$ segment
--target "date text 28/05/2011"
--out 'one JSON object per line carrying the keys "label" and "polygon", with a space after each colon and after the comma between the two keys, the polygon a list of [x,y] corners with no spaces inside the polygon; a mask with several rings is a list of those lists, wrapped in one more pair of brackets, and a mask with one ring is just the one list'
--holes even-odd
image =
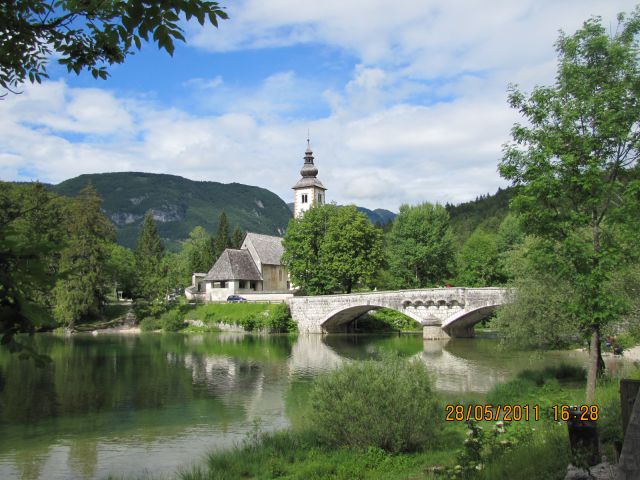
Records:
{"label": "date text 28/05/2011", "polygon": [[[447,404],[445,407],[445,421],[512,421],[539,421],[542,410],[539,405],[519,404],[470,404],[466,405],[460,404]],[[577,405],[573,406],[565,405],[553,405],[549,412],[553,421],[568,421],[572,414],[580,421],[597,421],[599,417],[599,405]]]}

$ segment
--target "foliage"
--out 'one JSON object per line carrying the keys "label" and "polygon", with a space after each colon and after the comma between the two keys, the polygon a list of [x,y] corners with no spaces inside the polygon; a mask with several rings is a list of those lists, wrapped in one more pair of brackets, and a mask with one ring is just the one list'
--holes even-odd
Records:
{"label": "foliage", "polygon": [[547,251],[557,258],[551,264],[553,270],[573,284],[574,292],[561,307],[579,322],[581,333],[591,338],[590,374],[587,389],[589,402],[594,398],[596,373],[604,367],[599,351],[601,330],[625,312],[626,305],[616,290],[607,287],[613,274],[630,259],[627,239],[639,234],[637,212],[640,207],[640,182],[636,170],[640,137],[640,74],[637,36],[640,31],[640,7],[627,20],[621,13],[619,28],[611,36],[599,17],[590,19],[573,35],[561,34],[556,46],[559,57],[556,84],[548,87],[536,87],[528,98],[515,87],[511,87],[508,102],[526,118],[527,125],[515,124],[512,130],[513,141],[505,145],[499,173],[520,187],[511,204],[522,217],[528,233],[539,236],[550,243]]}
{"label": "foliage", "polygon": [[297,326],[292,319],[288,305],[283,303],[284,304],[279,304],[269,311],[269,315],[267,318],[267,327],[270,332],[275,333],[295,332],[297,330]]}
{"label": "foliage", "polygon": [[449,478],[456,479],[469,477],[484,469],[487,463],[496,460],[511,451],[515,445],[523,440],[522,430],[516,434],[511,431],[509,422],[497,421],[488,432],[475,421],[471,420],[466,422],[468,429],[463,449],[458,453],[455,466],[449,468],[447,472]]}
{"label": "foliage", "polygon": [[115,290],[122,290],[124,298],[131,298],[135,289],[137,276],[135,256],[133,251],[114,243],[107,246],[109,251],[105,267],[109,274]]}
{"label": "foliage", "polygon": [[185,242],[182,248],[181,254],[185,257],[187,268],[187,273],[190,274],[196,272],[208,272],[211,267],[217,258],[215,254],[211,237],[202,226],[197,226],[190,232],[189,237]]}
{"label": "foliage", "polygon": [[65,181],[51,188],[56,192],[68,196],[76,196],[89,180],[93,184],[104,201],[103,206],[106,215],[114,220],[117,226],[119,244],[134,249],[143,219],[147,211],[152,210],[164,215],[169,221],[157,223],[158,234],[166,241],[166,247],[173,251],[179,250],[181,241],[185,240],[196,226],[201,226],[208,232],[216,232],[219,214],[224,211],[230,224],[237,225],[244,231],[276,235],[285,230],[292,215],[287,205],[280,197],[266,189],[234,183],[226,184],[204,181],[195,181],[172,175],[135,172],[108,173],[83,175]]}
{"label": "foliage", "polygon": [[232,236],[231,247],[235,249],[240,249],[244,240],[245,234],[241,229],[239,226],[236,226],[233,232]]}
{"label": "foliage", "polygon": [[162,328],[166,332],[174,332],[179,331],[185,327],[183,315],[178,309],[172,309],[162,314],[159,319],[159,322]]}
{"label": "foliage", "polygon": [[138,297],[150,300],[156,297],[160,293],[158,287],[161,268],[160,267],[164,250],[163,244],[157,231],[152,212],[150,210],[145,216],[138,240],[135,253],[137,273],[138,275],[135,295]]}
{"label": "foliage", "polygon": [[383,308],[384,309],[374,310],[369,312],[357,319],[357,331],[412,331],[421,330],[421,325],[409,317],[395,310]]}
{"label": "foliage", "polygon": [[77,198],[70,202],[65,223],[67,234],[67,242],[61,253],[59,268],[63,275],[56,283],[53,293],[55,300],[54,315],[58,322],[72,329],[79,320],[88,316],[96,316],[102,308],[108,290],[109,276],[106,267],[109,251],[108,241],[115,241],[115,234],[111,222],[100,212],[101,200],[92,186],[88,185]]}
{"label": "foliage", "polygon": [[107,78],[107,65],[124,63],[125,58],[141,48],[142,42],[151,40],[172,56],[174,49],[174,40],[185,41],[179,21],[182,15],[188,20],[194,16],[202,26],[207,22],[217,27],[218,19],[226,19],[227,15],[216,2],[205,0],[173,0],[169,1],[149,0],[112,0],[107,2],[95,0],[83,2],[63,0],[53,3],[43,0],[11,0],[4,2],[0,12],[0,87],[11,91],[26,80],[39,83],[48,76],[46,66],[52,56],[58,58],[58,62],[77,74],[84,70],[90,71],[95,78]]}
{"label": "foliage", "polygon": [[[52,322],[50,298],[50,291],[56,281],[58,259],[65,235],[62,227],[64,216],[63,207],[65,201],[48,192],[41,184],[16,185],[0,181],[0,342],[12,351],[30,350],[27,344],[16,341],[15,334],[19,332],[31,332]],[[41,362],[45,360],[31,351],[32,356]]]}
{"label": "foliage", "polygon": [[287,304],[230,303],[214,304],[199,305],[188,313],[186,318],[202,321],[209,324],[218,322],[233,325],[239,325],[248,331],[265,330],[271,333],[277,333],[296,332],[297,326],[293,321]]}
{"label": "foliage", "polygon": [[443,206],[437,204],[424,203],[416,206],[402,205],[398,216],[395,220],[388,238],[388,260],[394,288],[418,288],[435,286],[444,282],[452,274],[453,260],[453,251],[452,234],[449,225],[449,215]]}
{"label": "foliage", "polygon": [[139,323],[140,331],[146,332],[159,330],[162,328],[162,324],[160,320],[152,316],[143,318]]}
{"label": "foliage", "polygon": [[213,242],[214,249],[213,252],[213,258],[216,259],[224,252],[224,250],[231,247],[231,240],[229,234],[229,228],[226,213],[222,211],[219,218],[217,233]]}
{"label": "foliage", "polygon": [[452,452],[445,450],[432,450],[424,452],[408,454],[392,454],[378,448],[372,447],[361,449],[333,449],[319,443],[313,431],[297,432],[284,431],[251,436],[242,444],[232,449],[211,453],[205,465],[181,472],[178,478],[182,480],[228,480],[244,478],[284,478],[300,480],[315,479],[337,479],[341,480],[364,479],[378,479],[397,480],[411,478],[434,478],[424,475],[425,465],[431,465],[445,462]]}
{"label": "foliage", "polygon": [[472,201],[462,203],[458,205],[446,204],[445,207],[450,216],[450,222],[451,228],[454,234],[454,242],[461,246],[475,230],[479,228],[488,231],[494,231],[500,223],[507,215],[509,211],[509,203],[515,192],[513,186],[505,189],[499,188],[495,194],[491,195],[481,195]]}
{"label": "foliage", "polygon": [[340,291],[350,293],[354,286],[361,282],[366,282],[371,279],[382,261],[382,239],[380,230],[374,227],[366,217],[353,206],[339,207],[335,205],[328,204],[312,208],[301,217],[290,221],[283,243],[285,251],[282,259],[291,275],[292,283],[308,294],[325,294]]}
{"label": "foliage", "polygon": [[433,391],[426,368],[423,363],[404,360],[398,357],[387,356],[381,361],[366,361],[345,365],[317,381],[310,395],[313,416],[310,421],[319,438],[330,445],[365,448],[376,447],[391,452],[411,451],[423,448],[435,439],[442,427],[441,408]]}
{"label": "foliage", "polygon": [[483,287],[503,284],[505,280],[505,276],[501,268],[500,253],[498,249],[498,235],[484,231],[480,229],[476,229],[467,240],[462,247],[457,258],[458,267],[457,284],[469,287]]}

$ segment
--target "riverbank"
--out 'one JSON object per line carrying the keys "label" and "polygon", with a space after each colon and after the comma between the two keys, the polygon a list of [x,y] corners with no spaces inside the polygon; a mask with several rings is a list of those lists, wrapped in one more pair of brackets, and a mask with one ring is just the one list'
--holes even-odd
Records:
{"label": "riverbank", "polygon": [[[554,406],[584,403],[585,370],[571,365],[560,365],[539,370],[527,370],[520,373],[513,380],[497,385],[478,404],[529,406],[529,418],[503,422],[489,421],[469,422],[445,420],[450,404],[457,405],[455,399],[442,395],[433,396],[439,407],[431,426],[434,432],[423,446],[409,452],[388,450],[377,446],[362,447],[348,442],[332,445],[310,420],[319,407],[317,395],[296,400],[310,408],[295,418],[290,429],[273,433],[261,433],[257,427],[242,443],[231,449],[210,454],[203,464],[177,473],[172,477],[181,480],[208,480],[253,478],[258,479],[286,478],[295,479],[431,479],[435,480],[456,479],[509,480],[519,478],[546,480],[563,479],[571,460],[566,423],[554,417]],[[615,443],[620,441],[622,433],[618,392],[618,378],[608,377],[599,382],[595,404],[599,406],[599,428],[603,454],[613,462],[616,458]],[[376,430],[396,429],[395,414],[378,416]],[[353,402],[366,402],[366,408],[375,410],[378,399],[351,397]],[[343,429],[350,429],[351,416],[341,416]],[[640,379],[640,369],[634,368],[631,375]],[[359,405],[352,405],[354,413],[360,412]],[[465,412],[468,404],[460,403]],[[388,404],[391,410],[399,408]]]}

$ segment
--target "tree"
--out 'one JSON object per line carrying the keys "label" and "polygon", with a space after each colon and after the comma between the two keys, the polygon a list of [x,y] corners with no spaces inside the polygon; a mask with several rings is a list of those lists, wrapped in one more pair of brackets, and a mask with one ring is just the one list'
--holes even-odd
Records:
{"label": "tree", "polygon": [[242,231],[239,226],[236,226],[233,232],[232,239],[232,248],[239,249],[242,245],[244,238],[245,235]]}
{"label": "tree", "polygon": [[556,258],[548,264],[556,276],[571,281],[575,294],[567,298],[563,306],[576,319],[581,331],[590,341],[590,356],[587,385],[587,402],[593,401],[597,375],[603,368],[600,352],[600,334],[603,328],[625,312],[625,303],[620,294],[610,287],[612,275],[632,258],[626,250],[632,235],[637,239],[637,216],[640,194],[637,163],[640,138],[640,74],[637,36],[640,31],[640,9],[637,8],[627,20],[623,14],[619,14],[619,27],[614,34],[608,34],[599,17],[590,19],[573,35],[561,34],[556,46],[559,58],[556,82],[551,86],[536,87],[528,97],[514,86],[510,87],[509,102],[527,121],[526,125],[515,124],[511,131],[513,140],[505,145],[499,173],[519,187],[512,203],[528,233],[544,240],[542,244],[547,254]]}
{"label": "tree", "polygon": [[115,231],[113,226],[101,211],[101,200],[93,186],[90,184],[81,191],[79,196],[71,201],[65,223],[67,234],[67,242],[61,253],[60,264],[61,278],[57,281],[53,292],[55,300],[54,314],[57,321],[73,329],[78,321],[89,316],[98,314],[102,306],[110,283],[108,273],[105,267],[109,252],[107,243],[115,240]]}
{"label": "tree", "polygon": [[224,211],[219,215],[219,223],[216,237],[214,243],[215,248],[214,251],[215,255],[213,256],[217,259],[222,253],[226,249],[231,247],[231,240],[229,236],[229,229],[227,217]]}
{"label": "tree", "polygon": [[457,258],[458,268],[457,283],[461,285],[472,287],[483,287],[501,284],[505,281],[505,277],[503,273],[498,245],[498,235],[493,233],[487,232],[482,229],[478,228],[471,235],[464,244],[459,253]]}
{"label": "tree", "polygon": [[157,296],[162,289],[159,285],[160,264],[164,253],[164,247],[157,231],[156,225],[151,212],[147,212],[144,218],[141,231],[138,240],[135,253],[138,276],[136,291],[136,296],[150,300]]}
{"label": "tree", "polygon": [[124,297],[131,298],[136,287],[137,276],[136,261],[135,255],[133,251],[115,243],[107,245],[108,250],[109,250],[106,267],[109,273],[114,291],[122,291]]}
{"label": "tree", "polygon": [[20,332],[32,332],[40,327],[52,324],[53,320],[51,313],[51,290],[56,281],[60,251],[66,236],[63,227],[65,199],[56,196],[39,183],[22,185],[0,182],[0,342],[8,347],[10,351],[20,351],[33,357],[38,363],[42,363],[47,357],[38,354],[30,347],[16,340],[15,335]]}
{"label": "tree", "polygon": [[188,277],[195,272],[208,272],[217,258],[214,254],[212,246],[211,238],[203,227],[197,225],[190,233],[188,238],[183,247],[181,254],[185,256],[186,269]]}
{"label": "tree", "polygon": [[363,213],[357,211],[355,206],[338,207],[334,205],[322,205],[309,210],[301,217],[290,221],[283,243],[285,250],[283,261],[287,266],[293,282],[305,292],[312,294],[324,294],[339,291],[350,293],[356,284],[369,281],[382,263],[382,233],[368,219]]}
{"label": "tree", "polygon": [[151,40],[172,56],[174,49],[174,40],[186,41],[179,23],[182,16],[188,20],[195,17],[201,25],[208,23],[218,27],[218,19],[227,19],[227,14],[216,2],[207,0],[61,0],[54,2],[46,0],[5,0],[0,7],[0,87],[11,92],[26,80],[40,83],[42,79],[47,77],[47,61],[53,56],[58,58],[58,62],[77,74],[84,70],[90,71],[95,78],[106,78],[108,74],[106,65],[120,64],[130,55],[141,48],[142,42]]}
{"label": "tree", "polygon": [[452,272],[452,268],[454,257],[452,235],[449,224],[449,215],[444,207],[438,204],[424,203],[416,206],[402,205],[399,214],[395,220],[388,238],[388,260],[394,288],[413,288],[433,286],[443,282]]}

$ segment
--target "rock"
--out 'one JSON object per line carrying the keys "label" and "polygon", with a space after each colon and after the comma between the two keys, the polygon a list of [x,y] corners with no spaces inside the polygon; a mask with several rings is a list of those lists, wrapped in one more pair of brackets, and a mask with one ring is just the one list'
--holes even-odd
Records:
{"label": "rock", "polygon": [[608,463],[605,458],[603,462],[596,465],[587,470],[570,465],[568,466],[565,480],[615,480],[616,477],[615,466]]}

